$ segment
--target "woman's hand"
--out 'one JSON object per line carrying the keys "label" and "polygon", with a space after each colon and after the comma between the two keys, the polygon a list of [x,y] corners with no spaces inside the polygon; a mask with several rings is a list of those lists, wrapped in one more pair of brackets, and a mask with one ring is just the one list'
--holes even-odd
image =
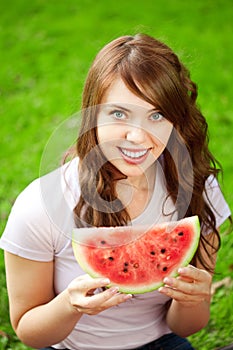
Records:
{"label": "woman's hand", "polygon": [[205,302],[210,302],[211,296],[211,287],[212,277],[207,271],[197,268],[193,266],[189,265],[189,266],[178,269],[179,276],[176,278],[166,277],[164,280],[164,286],[159,289],[159,292],[168,296],[175,300],[184,306],[189,307],[194,307],[199,304]]}
{"label": "woman's hand", "polygon": [[183,267],[178,270],[179,276],[175,278],[165,278],[164,281],[165,285],[159,289],[160,292],[172,298],[172,302],[171,302],[167,312],[166,320],[169,327],[172,331],[182,337],[186,337],[198,331],[207,325],[209,320],[210,312],[211,286],[212,276],[206,271],[190,265],[186,267]]}
{"label": "woman's hand", "polygon": [[111,307],[119,304],[124,302],[133,296],[130,294],[123,294],[119,293],[118,287],[112,287],[103,291],[98,292],[97,288],[102,288],[107,286],[111,282],[107,279],[103,278],[92,278],[88,275],[80,276],[71,282],[68,287],[68,292],[71,304],[78,312],[83,313],[90,315],[95,315]]}

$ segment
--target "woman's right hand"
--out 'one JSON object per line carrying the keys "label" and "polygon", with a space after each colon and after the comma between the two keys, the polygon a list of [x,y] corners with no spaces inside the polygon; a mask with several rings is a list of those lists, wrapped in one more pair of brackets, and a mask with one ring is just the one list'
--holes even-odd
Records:
{"label": "woman's right hand", "polygon": [[88,275],[83,275],[78,277],[71,282],[67,288],[71,304],[78,312],[90,315],[95,315],[111,307],[115,306],[128,300],[133,296],[130,294],[125,294],[119,293],[118,287],[114,286],[99,292],[95,290],[105,287],[110,283],[109,279],[103,278],[92,278]]}

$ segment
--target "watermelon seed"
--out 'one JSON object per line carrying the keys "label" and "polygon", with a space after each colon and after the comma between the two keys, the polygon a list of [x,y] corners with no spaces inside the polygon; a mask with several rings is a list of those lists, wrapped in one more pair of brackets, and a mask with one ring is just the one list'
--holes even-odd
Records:
{"label": "watermelon seed", "polygon": [[167,271],[167,267],[163,267],[163,271]]}
{"label": "watermelon seed", "polygon": [[183,236],[184,234],[182,231],[178,233],[179,236]]}
{"label": "watermelon seed", "polygon": [[140,267],[139,266],[139,264],[138,263],[134,263],[133,267],[136,268]]}
{"label": "watermelon seed", "polygon": [[125,261],[124,266],[128,266],[129,264],[130,263],[126,262]]}
{"label": "watermelon seed", "polygon": [[151,255],[155,255],[155,252],[153,251],[150,252]]}
{"label": "watermelon seed", "polygon": [[129,269],[125,268],[124,267],[123,272],[127,273],[125,272],[128,272],[128,270]]}
{"label": "watermelon seed", "polygon": [[166,251],[166,249],[164,247],[162,250],[161,248],[161,252],[163,255]]}
{"label": "watermelon seed", "polygon": [[114,258],[110,256],[109,258],[108,256],[108,260],[113,261],[114,259]]}
{"label": "watermelon seed", "polygon": [[107,241],[103,240],[102,239],[101,244],[105,245],[103,244],[106,244],[106,242]]}

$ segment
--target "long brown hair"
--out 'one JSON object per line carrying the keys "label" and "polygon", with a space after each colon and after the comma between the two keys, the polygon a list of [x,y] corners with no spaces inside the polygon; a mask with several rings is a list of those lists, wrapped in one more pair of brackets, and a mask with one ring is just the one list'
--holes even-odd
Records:
{"label": "long brown hair", "polygon": [[[164,117],[173,123],[174,128],[168,144],[159,160],[163,166],[168,194],[175,204],[179,219],[186,216],[198,215],[203,228],[212,232],[216,235],[218,243],[216,249],[220,247],[220,238],[216,226],[215,216],[208,201],[204,197],[206,180],[210,175],[217,176],[219,165],[208,149],[208,129],[206,121],[196,104],[197,94],[197,86],[190,78],[189,72],[179,60],[176,54],[165,44],[147,35],[139,34],[133,36],[123,36],[107,44],[97,55],[89,71],[84,88],[82,108],[83,114],[79,136],[77,141],[76,152],[80,160],[79,169],[79,178],[81,190],[81,196],[74,210],[77,218],[77,226],[89,225],[94,226],[113,226],[126,225],[130,220],[129,214],[117,198],[114,179],[118,179],[123,176],[107,161],[98,146],[96,123],[98,108],[111,84],[119,76],[131,91],[160,110]],[[202,232],[200,244],[206,247],[207,240]],[[199,250],[196,256],[204,263]],[[187,152],[183,152],[184,146]],[[99,204],[99,199],[103,200]]]}

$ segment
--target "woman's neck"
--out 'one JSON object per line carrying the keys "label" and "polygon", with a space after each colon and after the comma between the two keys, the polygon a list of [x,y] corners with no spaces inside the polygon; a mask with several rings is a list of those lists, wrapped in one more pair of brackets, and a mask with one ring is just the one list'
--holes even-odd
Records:
{"label": "woman's neck", "polygon": [[138,191],[153,191],[154,187],[156,170],[156,166],[154,163],[147,171],[140,176],[131,177],[125,178],[127,179],[122,179],[118,181],[119,185],[132,187],[132,189],[134,189]]}
{"label": "woman's neck", "polygon": [[126,208],[132,220],[137,217],[142,213],[143,213],[150,201],[153,193],[155,181],[156,168],[153,165],[147,172],[142,175],[144,176],[136,177],[131,177],[126,179],[122,179],[117,182],[116,190],[118,198],[120,199],[122,203]]}

